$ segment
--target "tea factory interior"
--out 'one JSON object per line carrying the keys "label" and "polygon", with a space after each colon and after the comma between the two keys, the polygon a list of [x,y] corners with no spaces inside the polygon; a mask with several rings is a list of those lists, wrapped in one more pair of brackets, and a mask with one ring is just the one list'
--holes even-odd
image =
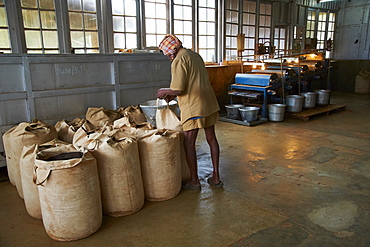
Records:
{"label": "tea factory interior", "polygon": [[[367,0],[93,0],[0,0],[0,131],[2,138],[0,145],[0,246],[218,246],[370,246],[370,96],[369,92],[370,76],[370,4]],[[110,178],[103,180],[100,171],[98,152],[77,152],[71,143],[92,135],[87,128],[91,122],[92,111],[114,118],[115,127],[103,126],[112,129],[130,125],[129,111],[138,112],[155,131],[156,97],[158,88],[168,87],[171,80],[171,61],[158,51],[158,45],[166,34],[174,34],[183,42],[183,46],[200,54],[203,59],[220,107],[220,119],[215,126],[220,149],[220,174],[224,188],[215,188],[206,182],[212,171],[210,152],[204,133],[200,130],[196,145],[201,190],[181,190],[181,186],[174,188],[165,178],[161,189],[170,196],[160,199],[148,195],[157,185],[148,186],[144,180],[147,176],[140,146],[144,139],[115,136],[111,141],[137,145],[129,153],[130,175],[113,170]],[[70,160],[86,161],[80,170],[70,162],[59,170],[49,164],[41,173],[42,157],[47,157],[61,146],[73,156]],[[124,208],[108,211],[106,189],[116,183],[126,184],[115,189],[119,198],[125,196],[118,207]],[[167,160],[177,160],[177,169],[164,174],[180,180],[185,173],[180,164],[184,157],[180,152],[167,152]],[[73,139],[61,139],[62,126],[66,126]],[[45,137],[47,130],[54,130],[58,139]],[[168,146],[157,142],[153,147],[161,151]],[[178,131],[161,132],[161,136],[170,133],[180,140]],[[169,107],[178,113],[177,101],[172,101]],[[17,137],[10,135],[22,127]],[[39,134],[27,139],[32,131]]]}

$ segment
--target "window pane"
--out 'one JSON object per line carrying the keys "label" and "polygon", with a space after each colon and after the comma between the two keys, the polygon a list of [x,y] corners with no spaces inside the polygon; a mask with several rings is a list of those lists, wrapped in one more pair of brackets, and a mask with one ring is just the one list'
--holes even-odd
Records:
{"label": "window pane", "polygon": [[156,31],[155,27],[156,27],[155,19],[146,19],[146,32],[149,33],[155,33]]}
{"label": "window pane", "polygon": [[89,14],[85,13],[84,15],[84,19],[85,23],[84,21],[85,29],[88,30],[97,30],[96,14]]}
{"label": "window pane", "polygon": [[38,16],[38,11],[36,10],[27,10],[23,9],[22,11],[24,26],[26,28],[40,28],[40,25]]}
{"label": "window pane", "polygon": [[40,8],[43,9],[50,9],[54,10],[55,8],[54,4],[54,0],[39,0]]}
{"label": "window pane", "polygon": [[136,17],[127,17],[126,20],[126,31],[129,32],[137,32],[136,23]]}
{"label": "window pane", "polygon": [[216,32],[215,27],[215,23],[207,23],[207,34],[210,35],[215,35],[215,30]]}
{"label": "window pane", "polygon": [[177,19],[182,19],[184,18],[182,6],[175,5],[174,8],[174,18]]}
{"label": "window pane", "polygon": [[53,11],[40,11],[42,26],[43,29],[47,28],[48,29],[56,29],[56,19],[55,12]]}
{"label": "window pane", "polygon": [[47,48],[58,48],[58,38],[57,31],[43,31],[43,35],[44,47]]}
{"label": "window pane", "polygon": [[174,21],[174,27],[175,33],[179,33],[182,34],[184,33],[183,22],[181,21]]}
{"label": "window pane", "polygon": [[7,27],[7,20],[6,16],[5,9],[6,8],[2,7],[0,9],[0,27]]}
{"label": "window pane", "polygon": [[124,15],[124,2],[121,0],[112,0],[112,14],[120,15]]}
{"label": "window pane", "polygon": [[137,48],[137,35],[135,34],[131,34],[130,33],[126,34],[127,36],[127,48]]}
{"label": "window pane", "polygon": [[68,0],[68,9],[70,10],[74,10],[81,11],[82,9],[81,0]]}
{"label": "window pane", "polygon": [[121,33],[114,33],[114,44],[115,48],[122,49],[126,48],[125,43],[125,34]]}
{"label": "window pane", "polygon": [[0,48],[10,48],[10,43],[8,30],[6,29],[0,29]]}
{"label": "window pane", "polygon": [[21,2],[21,6],[25,8],[35,8],[39,7],[37,5],[37,1],[35,0],[22,0]]}
{"label": "window pane", "polygon": [[136,10],[136,1],[134,0],[125,0],[125,15],[135,16],[137,15]]}
{"label": "window pane", "polygon": [[146,35],[146,46],[151,47],[155,47],[159,45],[159,43],[157,43],[157,39],[156,35]]}
{"label": "window pane", "polygon": [[207,21],[215,22],[213,21],[215,21],[215,10],[213,9],[207,9]]}
{"label": "window pane", "polygon": [[193,47],[192,46],[192,37],[190,36],[183,36],[181,39],[182,42],[184,47],[189,48]]}
{"label": "window pane", "polygon": [[149,18],[154,18],[156,17],[155,10],[155,5],[154,3],[150,3],[146,2],[145,5],[145,16]]}
{"label": "window pane", "polygon": [[96,32],[87,32],[85,33],[86,37],[86,46],[87,48],[94,47],[99,47],[98,38],[98,33]]}
{"label": "window pane", "polygon": [[40,31],[32,31],[26,30],[25,33],[26,42],[27,48],[42,48],[41,43],[41,35]]}
{"label": "window pane", "polygon": [[79,48],[84,48],[84,32],[80,31],[71,31],[71,37],[72,47]]}
{"label": "window pane", "polygon": [[124,17],[113,16],[113,31],[120,31],[124,32],[125,30]]}
{"label": "window pane", "polygon": [[69,14],[70,22],[70,27],[71,29],[75,29],[82,30],[83,28],[82,13],[74,13],[70,12]]}
{"label": "window pane", "polygon": [[156,29],[158,34],[164,34],[168,33],[166,31],[166,20],[157,20],[156,27],[157,27]]}
{"label": "window pane", "polygon": [[95,0],[83,0],[83,11],[96,12],[96,4]]}
{"label": "window pane", "polygon": [[164,4],[156,4],[156,17],[159,18],[166,18],[166,5]]}

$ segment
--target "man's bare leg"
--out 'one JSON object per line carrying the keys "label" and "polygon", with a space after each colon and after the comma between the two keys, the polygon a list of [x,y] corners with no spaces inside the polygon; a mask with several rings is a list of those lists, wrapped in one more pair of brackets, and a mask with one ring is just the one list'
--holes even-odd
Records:
{"label": "man's bare leg", "polygon": [[185,146],[186,159],[188,164],[191,177],[188,181],[185,181],[185,183],[190,184],[195,186],[199,186],[200,184],[198,174],[197,160],[195,144],[199,129],[196,129],[188,131],[184,131],[184,148]]}
{"label": "man's bare leg", "polygon": [[213,168],[212,180],[215,184],[219,184],[220,182],[219,169],[219,155],[220,153],[219,146],[215,132],[214,125],[211,126],[206,128],[205,129],[205,133],[207,141],[210,147],[211,157]]}

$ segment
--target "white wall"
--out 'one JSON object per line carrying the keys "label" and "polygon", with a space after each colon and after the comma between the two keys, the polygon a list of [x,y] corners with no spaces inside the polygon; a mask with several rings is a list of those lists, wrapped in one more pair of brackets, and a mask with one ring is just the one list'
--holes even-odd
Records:
{"label": "white wall", "polygon": [[[39,119],[52,126],[61,119],[72,120],[76,117],[84,117],[88,107],[104,107],[108,109],[115,109],[132,105],[137,105],[156,98],[157,89],[161,87],[168,87],[170,82],[170,61],[164,55],[157,53],[137,54],[55,55],[1,55],[0,62],[0,137],[13,126],[23,122],[29,122],[33,119]],[[4,150],[2,142],[0,144],[0,166],[5,166]]]}
{"label": "white wall", "polygon": [[334,55],[334,59],[351,60],[370,60],[370,27],[369,23],[370,9],[370,0],[353,0],[346,3],[344,8],[341,9],[338,14],[337,30],[335,38]]}

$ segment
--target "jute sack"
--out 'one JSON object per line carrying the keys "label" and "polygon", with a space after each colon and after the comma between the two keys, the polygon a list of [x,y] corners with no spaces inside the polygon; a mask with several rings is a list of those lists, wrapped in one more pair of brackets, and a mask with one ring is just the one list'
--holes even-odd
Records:
{"label": "jute sack", "polygon": [[21,123],[13,129],[10,129],[11,132],[6,135],[7,142],[12,142],[4,146],[6,148],[5,151],[7,157],[7,161],[11,160],[11,162],[7,164],[9,175],[14,183],[17,189],[19,196],[23,199],[23,192],[21,180],[20,167],[20,157],[24,146],[29,146],[33,144],[39,144],[47,142],[57,137],[57,133],[54,126],[50,126],[38,120],[33,120],[35,121],[31,123],[23,122]]}
{"label": "jute sack", "polygon": [[66,142],[72,144],[74,133],[84,124],[86,120],[85,119],[77,118],[73,119],[75,120],[70,121],[64,120],[58,121],[55,125],[56,130],[58,134],[58,138],[61,140]]}
{"label": "jute sack", "polygon": [[146,199],[150,201],[161,201],[170,199],[176,196],[180,192],[181,186],[181,169],[179,132],[160,129],[162,130],[154,130],[138,139],[140,159],[145,195]]}
{"label": "jute sack", "polygon": [[15,156],[11,154],[11,153],[13,149],[12,146],[12,140],[11,136],[12,134],[18,126],[15,126],[13,127],[4,133],[3,138],[2,136],[4,149],[6,156],[6,161],[7,167],[8,177],[12,185],[16,186],[15,178],[15,168],[16,160],[13,158],[10,157]]}
{"label": "jute sack", "polygon": [[163,109],[157,108],[156,117],[156,124],[158,129],[168,129],[172,130],[177,131],[180,133],[180,145],[181,161],[182,179],[184,181],[190,179],[190,173],[188,165],[186,158],[186,155],[184,145],[184,138],[183,129],[181,123],[181,122],[177,116],[169,107],[167,104],[167,108],[161,108]]}
{"label": "jute sack", "polygon": [[143,129],[149,129],[147,130],[153,129],[153,126],[148,122],[143,122],[139,124],[134,123],[130,122],[130,118],[129,116],[125,116],[118,119],[113,122],[113,126],[116,130],[117,129],[124,127],[138,128]]}
{"label": "jute sack", "polygon": [[97,126],[103,126],[107,124],[112,124],[114,120],[115,120],[121,117],[121,115],[116,111],[112,110],[108,110],[102,107],[99,108],[89,107],[86,114],[86,120],[88,120],[92,125]]}
{"label": "jute sack", "polygon": [[102,222],[102,213],[101,198],[96,160],[90,152],[85,153],[77,151],[72,145],[66,145],[60,147],[50,148],[37,153],[35,163],[35,182],[38,186],[43,223],[47,234],[54,240],[63,241],[71,241],[81,239],[90,235],[97,231],[100,227]]}
{"label": "jute sack", "polygon": [[109,133],[113,135],[108,135],[104,133],[87,133],[80,128],[75,134],[74,145],[77,149],[87,149],[93,154],[97,161],[101,189],[103,212],[107,215],[115,217],[128,215],[136,212],[143,207],[145,199],[140,164],[138,148],[136,140],[132,137],[116,134],[124,132],[117,130]]}
{"label": "jute sack", "polygon": [[139,106],[131,106],[131,105],[125,108],[122,107],[117,110],[117,112],[119,112],[122,117],[128,117],[129,119],[130,124],[131,122],[132,127],[134,127],[137,125],[142,125],[147,122],[146,118],[144,114]]}
{"label": "jute sack", "polygon": [[63,145],[67,145],[68,143],[61,141],[57,139],[53,139],[52,141],[42,144],[34,144],[30,146],[25,146],[22,151],[20,159],[20,165],[21,179],[25,206],[27,211],[29,215],[37,219],[42,219],[38,190],[37,186],[33,181],[34,172],[34,168],[36,153],[43,150],[53,147],[61,146]]}

